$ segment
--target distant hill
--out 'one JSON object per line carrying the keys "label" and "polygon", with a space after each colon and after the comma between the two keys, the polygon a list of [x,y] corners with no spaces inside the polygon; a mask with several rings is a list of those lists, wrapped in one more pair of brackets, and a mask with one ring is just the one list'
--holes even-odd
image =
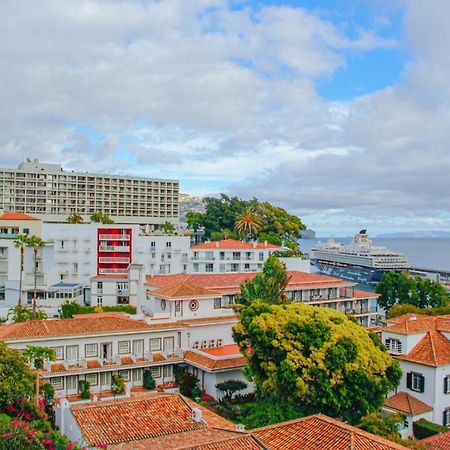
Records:
{"label": "distant hill", "polygon": [[180,215],[180,221],[185,222],[186,213],[190,211],[195,212],[199,212],[204,213],[205,209],[202,198],[185,194],[180,193],[179,197]]}
{"label": "distant hill", "polygon": [[439,230],[429,231],[424,230],[422,231],[401,232],[378,234],[375,238],[450,238],[450,232],[446,231]]}

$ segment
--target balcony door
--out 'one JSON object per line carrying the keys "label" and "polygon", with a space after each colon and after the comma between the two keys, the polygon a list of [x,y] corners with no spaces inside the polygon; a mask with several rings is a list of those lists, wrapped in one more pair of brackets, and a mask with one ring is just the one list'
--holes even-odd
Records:
{"label": "balcony door", "polygon": [[67,377],[66,378],[66,391],[67,395],[73,395],[78,394],[78,376],[69,376]]}

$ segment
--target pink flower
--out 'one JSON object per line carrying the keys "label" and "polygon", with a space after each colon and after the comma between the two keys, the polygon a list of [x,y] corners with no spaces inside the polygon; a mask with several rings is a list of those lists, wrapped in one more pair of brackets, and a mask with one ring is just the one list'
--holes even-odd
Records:
{"label": "pink flower", "polygon": [[20,420],[16,419],[15,419],[11,421],[11,425],[17,427],[22,425],[22,422]]}
{"label": "pink flower", "polygon": [[96,446],[99,448],[107,449],[107,444],[103,443],[98,443]]}
{"label": "pink flower", "polygon": [[66,450],[73,450],[73,446],[74,446],[73,442],[69,442],[66,448]]}

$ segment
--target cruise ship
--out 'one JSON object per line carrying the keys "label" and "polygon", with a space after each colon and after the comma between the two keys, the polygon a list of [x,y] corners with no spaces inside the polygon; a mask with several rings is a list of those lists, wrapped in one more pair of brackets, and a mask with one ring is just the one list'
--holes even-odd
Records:
{"label": "cruise ship", "polygon": [[392,270],[397,271],[408,270],[409,266],[407,259],[403,254],[392,251],[382,246],[375,246],[368,237],[366,229],[363,229],[355,236],[350,244],[346,245],[341,244],[332,239],[325,244],[320,243],[311,249],[310,254],[311,263],[321,272],[329,275],[366,284],[375,284],[380,280],[384,272]]}

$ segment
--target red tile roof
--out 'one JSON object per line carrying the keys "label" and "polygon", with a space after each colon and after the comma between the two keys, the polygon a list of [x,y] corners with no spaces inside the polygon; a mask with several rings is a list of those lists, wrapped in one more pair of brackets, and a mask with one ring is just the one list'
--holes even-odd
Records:
{"label": "red tile roof", "polygon": [[388,326],[384,331],[400,334],[416,334],[423,333],[427,331],[437,330],[450,332],[450,315],[432,316],[409,314],[407,314],[396,318],[387,320],[388,324],[391,322],[395,325]]}
{"label": "red tile roof", "polygon": [[374,292],[369,292],[355,289],[354,292],[354,297],[357,298],[377,298],[381,295]]}
{"label": "red tile roof", "polygon": [[117,400],[75,405],[71,407],[72,413],[89,445],[94,446],[99,443],[114,444],[136,441],[167,435],[205,428],[205,422],[192,422],[192,410],[179,395],[154,394],[148,396],[138,397],[122,400]]}
{"label": "red tile roof", "polygon": [[217,293],[213,291],[191,283],[187,281],[180,281],[182,282],[177,282],[172,285],[163,287],[151,292],[153,294],[161,297],[170,298],[183,298],[196,297],[203,296],[211,298],[213,296],[217,295]]}
{"label": "red tile roof", "polygon": [[421,440],[419,441],[421,444],[424,443],[427,450],[450,450],[450,430],[449,432],[441,433],[435,435]]}
{"label": "red tile roof", "polygon": [[33,338],[54,337],[74,335],[88,335],[106,332],[110,333],[124,331],[151,328],[151,326],[142,321],[135,320],[125,316],[111,315],[104,315],[100,314],[96,317],[90,314],[87,318],[80,315],[75,318],[67,319],[45,320],[34,320],[18,323],[3,325],[0,328],[0,339],[9,340]]}
{"label": "red tile roof", "polygon": [[216,371],[235,368],[240,368],[245,366],[245,359],[242,355],[240,356],[230,356],[229,358],[217,359],[203,352],[199,353],[192,351],[185,351],[184,354],[184,358],[186,362],[199,366],[205,370],[212,371]]}
{"label": "red tile roof", "polygon": [[425,412],[432,411],[433,408],[420,400],[416,398],[408,393],[402,392],[398,392],[398,393],[389,398],[385,400],[384,405],[386,407],[400,412],[401,413],[414,416]]}
{"label": "red tile roof", "polygon": [[[161,288],[174,285],[180,283],[187,283],[207,289],[211,289],[217,291],[225,291],[235,292],[239,291],[241,283],[247,280],[251,280],[258,274],[249,272],[243,272],[239,273],[203,274],[186,274],[164,275],[146,276],[146,285],[149,286]],[[317,274],[297,271],[288,271],[289,280],[287,289],[297,287],[311,288],[326,287],[353,287],[356,283],[344,281],[339,279]]]}
{"label": "red tile roof", "polygon": [[245,242],[233,239],[226,239],[224,240],[207,242],[207,243],[192,246],[191,249],[196,250],[211,249],[215,249],[217,248],[222,249],[281,249],[281,246],[267,243],[259,243]]}
{"label": "red tile roof", "polygon": [[240,352],[239,345],[235,344],[228,344],[230,345],[225,345],[221,347],[203,349],[201,350],[202,352],[210,355],[222,357],[221,356],[235,355],[239,355],[241,354]]}
{"label": "red tile roof", "polygon": [[265,449],[252,435],[241,433],[236,433],[231,436],[227,436],[222,440],[215,442],[205,444],[186,447],[181,448],[178,450],[186,450],[190,449],[194,450],[258,450]]}
{"label": "red tile roof", "polygon": [[445,337],[441,332],[433,330],[434,331],[428,331],[425,335],[414,347],[407,355],[399,355],[398,358],[404,360],[436,367],[444,365],[450,364],[450,340]]}
{"label": "red tile roof", "polygon": [[366,432],[337,420],[321,414],[319,414],[283,423],[256,429],[250,432],[270,450],[380,450],[405,450],[405,447],[399,445],[385,439]]}
{"label": "red tile roof", "polygon": [[24,213],[16,212],[6,212],[0,215],[0,220],[14,220],[33,221],[37,221],[41,219],[39,219]]}

